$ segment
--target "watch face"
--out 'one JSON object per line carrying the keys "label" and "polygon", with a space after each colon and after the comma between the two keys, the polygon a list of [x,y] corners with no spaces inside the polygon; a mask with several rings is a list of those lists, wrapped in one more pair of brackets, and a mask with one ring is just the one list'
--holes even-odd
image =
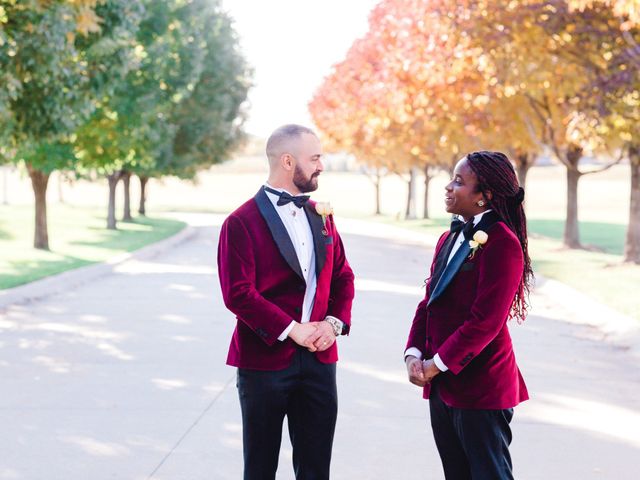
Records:
{"label": "watch face", "polygon": [[338,336],[339,334],[340,329],[341,329],[337,321],[331,318],[327,319],[333,330],[335,336]]}

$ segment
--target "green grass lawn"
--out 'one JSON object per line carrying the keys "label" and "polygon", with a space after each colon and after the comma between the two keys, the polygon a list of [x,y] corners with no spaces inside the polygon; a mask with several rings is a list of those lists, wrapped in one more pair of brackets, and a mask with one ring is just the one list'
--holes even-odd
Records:
{"label": "green grass lawn", "polygon": [[[564,222],[560,220],[550,220],[531,218],[529,222],[530,255],[533,262],[534,272],[562,282],[623,313],[640,321],[640,302],[638,302],[638,287],[640,283],[640,266],[621,263],[626,231],[626,225],[612,223],[580,222],[581,241],[589,247],[601,251],[566,249],[562,244]],[[389,217],[379,217],[379,221],[390,223],[436,235],[440,235],[449,225],[449,217],[438,217],[428,220],[419,220],[399,221]]]}
{"label": "green grass lawn", "polygon": [[[590,249],[595,249],[615,255],[622,256],[623,252],[627,225],[616,223],[592,222],[580,222],[579,226],[580,238],[584,246]],[[528,225],[530,233],[535,234],[557,240],[562,241],[564,229],[564,220],[553,220],[533,218],[528,220]]]}
{"label": "green grass lawn", "polygon": [[43,251],[32,248],[34,214],[32,206],[0,206],[0,290],[16,286],[57,273],[93,263],[104,261],[118,254],[132,251],[170,236],[179,231],[186,225],[182,222],[165,218],[155,218],[137,217],[133,223],[118,222],[118,231],[106,230],[105,210],[101,208],[85,208],[54,204],[48,207],[48,214],[50,251]]}

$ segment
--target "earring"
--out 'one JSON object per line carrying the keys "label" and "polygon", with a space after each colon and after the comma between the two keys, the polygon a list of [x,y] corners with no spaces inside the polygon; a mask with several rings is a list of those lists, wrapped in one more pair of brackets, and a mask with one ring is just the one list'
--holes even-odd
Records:
{"label": "earring", "polygon": [[477,204],[479,207],[483,207],[485,204],[486,203],[482,200],[481,200],[477,202]]}

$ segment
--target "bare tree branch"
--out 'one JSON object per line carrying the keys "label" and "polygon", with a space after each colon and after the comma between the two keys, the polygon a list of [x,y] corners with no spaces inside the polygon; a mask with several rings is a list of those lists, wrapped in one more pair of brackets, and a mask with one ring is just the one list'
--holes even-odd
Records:
{"label": "bare tree branch", "polygon": [[619,157],[615,160],[598,169],[586,171],[584,172],[579,172],[583,175],[598,173],[605,171],[616,165],[620,163],[624,157],[624,151],[622,148]]}

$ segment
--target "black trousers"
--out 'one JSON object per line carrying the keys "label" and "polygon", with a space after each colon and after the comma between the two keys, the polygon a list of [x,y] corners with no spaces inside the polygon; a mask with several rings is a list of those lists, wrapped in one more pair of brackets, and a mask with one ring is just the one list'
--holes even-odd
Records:
{"label": "black trousers", "polygon": [[454,408],[447,405],[441,400],[436,384],[434,384],[429,399],[432,430],[447,480],[513,480],[511,456],[508,449],[512,439],[510,424],[513,414],[513,409],[495,410],[479,410]]}
{"label": "black trousers", "polygon": [[283,419],[287,416],[290,439],[293,449],[293,462],[296,480],[320,480],[329,479],[331,455],[337,412],[336,365],[319,363],[314,353],[299,347],[290,366],[281,371],[261,371],[239,368],[237,382],[242,414],[243,430],[244,480],[275,480],[282,435]]}

